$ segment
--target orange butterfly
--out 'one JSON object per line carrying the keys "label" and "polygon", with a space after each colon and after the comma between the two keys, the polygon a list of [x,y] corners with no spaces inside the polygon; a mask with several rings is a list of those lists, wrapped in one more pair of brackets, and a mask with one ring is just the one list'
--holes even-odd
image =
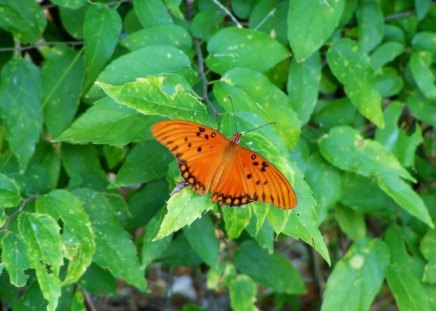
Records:
{"label": "orange butterfly", "polygon": [[160,121],[151,127],[152,133],[156,139],[170,150],[176,158],[183,178],[195,192],[201,195],[205,194],[210,190],[212,194],[212,201],[222,205],[239,206],[255,201],[268,202],[284,209],[290,209],[296,207],[297,199],[295,193],[287,180],[280,171],[258,153],[239,145],[242,133],[238,132],[230,140],[216,130],[197,123],[176,120]]}

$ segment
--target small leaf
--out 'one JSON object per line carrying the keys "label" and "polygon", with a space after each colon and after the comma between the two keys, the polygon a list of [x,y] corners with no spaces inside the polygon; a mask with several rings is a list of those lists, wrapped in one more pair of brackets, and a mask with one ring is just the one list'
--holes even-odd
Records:
{"label": "small leaf", "polygon": [[24,172],[34,152],[36,143],[39,139],[43,121],[41,97],[40,76],[38,68],[29,62],[23,59],[16,58],[11,60],[2,68],[0,84],[0,116],[6,129],[6,137],[8,141],[10,149],[17,159],[20,167],[20,173]]}
{"label": "small leaf", "polygon": [[8,0],[2,0],[2,13],[0,19],[0,27],[10,32],[22,43],[26,44],[35,43],[41,36],[47,24],[47,20],[40,4],[32,0],[24,0],[20,1]]}
{"label": "small leaf", "polygon": [[215,234],[215,227],[208,213],[203,215],[203,216],[192,223],[191,225],[184,227],[183,231],[189,243],[198,256],[204,260],[207,265],[211,267],[216,265],[218,263],[219,255],[219,243],[218,239]]}
{"label": "small leaf", "polygon": [[17,207],[20,203],[22,199],[20,193],[20,188],[16,181],[3,174],[0,174],[0,208]]}
{"label": "small leaf", "polygon": [[57,136],[70,124],[78,109],[84,76],[84,64],[82,54],[66,46],[59,45],[54,47],[47,56],[42,71],[42,91],[43,95],[45,124],[51,136]]}
{"label": "small leaf", "polygon": [[356,9],[356,14],[358,25],[359,43],[362,51],[366,53],[372,50],[381,42],[383,38],[384,22],[384,18],[381,5],[377,0],[368,0],[360,3],[359,7]]}
{"label": "small leaf", "polygon": [[414,117],[431,125],[436,127],[436,115],[434,112],[436,109],[436,101],[430,100],[425,97],[418,91],[414,91],[409,94],[406,100],[407,107],[410,109]]}
{"label": "small leaf", "polygon": [[238,270],[254,279],[256,281],[270,288],[279,293],[296,294],[301,294],[305,292],[304,283],[298,272],[288,260],[286,257],[279,253],[274,253],[270,256],[267,251],[261,248],[253,241],[248,240],[241,244],[235,255],[235,264]]}
{"label": "small leaf", "polygon": [[373,74],[369,59],[363,52],[359,50],[358,44],[349,39],[341,39],[334,43],[327,53],[327,61],[333,73],[344,86],[346,93],[351,101],[359,110],[363,115],[380,127],[384,127],[384,121],[381,106],[381,102],[382,98],[375,87]]}
{"label": "small leaf", "polygon": [[405,48],[403,44],[395,41],[391,41],[382,44],[378,46],[370,56],[370,61],[372,69],[376,72],[382,68],[386,64],[392,61],[397,57],[403,53]]}
{"label": "small leaf", "polygon": [[270,69],[289,56],[289,52],[283,46],[266,34],[250,29],[242,29],[234,27],[227,27],[216,33],[209,41],[207,47],[209,54],[206,59],[206,63],[209,69],[215,72],[222,74],[236,66],[245,68],[260,72],[265,72]]}
{"label": "small leaf", "polygon": [[226,234],[229,239],[235,239],[239,237],[243,230],[247,227],[250,222],[251,214],[249,208],[245,207],[239,208],[235,208],[227,206],[223,206],[221,210],[224,221],[225,228]]}
{"label": "small leaf", "polygon": [[82,200],[85,211],[89,215],[94,233],[96,238],[96,249],[93,260],[102,267],[109,270],[114,276],[123,278],[128,283],[134,286],[140,290],[145,290],[146,284],[137,255],[136,248],[128,232],[122,226],[117,219],[114,214],[113,208],[110,203],[101,193],[88,189],[83,188],[74,190],[73,194],[77,196]]}
{"label": "small leaf", "polygon": [[435,285],[436,283],[436,229],[427,231],[420,245],[420,249],[422,253],[428,262],[426,265],[424,270],[423,281]]}
{"label": "small leaf", "polygon": [[144,28],[148,28],[153,26],[162,25],[173,24],[172,19],[168,12],[168,8],[167,8],[162,0],[149,0],[145,1],[141,0],[134,0],[133,3],[135,12],[139,20],[144,27]]}
{"label": "small leaf", "polygon": [[292,49],[298,62],[303,61],[322,46],[325,41],[330,37],[339,23],[344,7],[345,0],[332,1],[302,0],[290,1],[288,16],[288,38]]}
{"label": "small leaf", "polygon": [[345,233],[351,239],[355,242],[366,236],[366,230],[364,217],[362,214],[344,206],[338,205],[335,208],[335,217],[338,223],[341,228]]}
{"label": "small leaf", "polygon": [[390,196],[403,208],[411,214],[432,228],[434,228],[434,226],[430,216],[427,208],[425,204],[419,195],[406,183],[401,179],[397,177],[393,176],[384,176],[377,180],[380,188],[384,191]]}
{"label": "small leaf", "polygon": [[10,281],[13,285],[17,287],[21,287],[25,286],[28,278],[28,275],[23,272],[31,267],[30,260],[26,252],[26,246],[22,237],[14,232],[8,232],[1,240],[2,255],[1,257],[2,261],[8,273]]}
{"label": "small leaf", "polygon": [[156,116],[146,116],[126,106],[117,104],[114,100],[109,97],[104,97],[96,102],[67,129],[59,136],[54,141],[65,141],[73,143],[86,143],[119,145],[123,145],[135,141],[140,141],[151,138],[150,126],[163,118]]}
{"label": "small leaf", "polygon": [[382,286],[389,260],[389,251],[386,245],[382,241],[375,239],[362,239],[352,245],[345,256],[340,260],[334,268],[328,280],[321,309],[323,311],[338,310],[361,311],[368,310],[376,295]]}
{"label": "small leaf", "polygon": [[257,290],[255,282],[249,277],[245,275],[238,275],[230,284],[230,299],[232,310],[239,311],[253,311],[258,310],[255,305],[256,300],[256,296]]}
{"label": "small leaf", "polygon": [[208,195],[202,196],[197,195],[190,189],[185,188],[169,198],[167,203],[168,207],[168,212],[165,216],[161,224],[160,229],[154,240],[158,240],[163,238],[185,226],[191,224],[205,212],[211,209],[213,204]]}
{"label": "small leaf", "polygon": [[127,157],[123,165],[118,172],[115,181],[110,186],[111,188],[115,188],[137,184],[150,182],[150,181],[161,178],[165,176],[169,165],[173,158],[169,152],[161,144],[154,140],[146,140],[136,145],[131,151]]}
{"label": "small leaf", "polygon": [[86,81],[85,85],[88,86],[93,82],[111,57],[119,40],[119,36],[121,32],[122,22],[117,10],[101,5],[93,5],[87,9],[84,24],[84,38],[86,49],[85,48],[86,71]]}
{"label": "small leaf", "polygon": [[[206,106],[200,102],[198,98],[188,89],[179,84],[171,78],[165,78],[161,76],[149,76],[145,78],[138,79],[134,82],[127,83],[121,86],[116,86],[107,84],[100,82],[98,84],[104,91],[108,95],[118,103],[134,109],[139,112],[146,115],[160,115],[178,119],[190,120],[206,124],[211,122],[209,115],[207,113]],[[174,87],[174,91],[170,93],[169,87]]]}
{"label": "small leaf", "polygon": [[294,58],[289,69],[288,77],[287,90],[289,95],[290,103],[294,110],[296,111],[299,118],[303,124],[308,122],[314,109],[318,99],[318,93],[321,76],[321,60],[320,53],[316,52],[304,61],[298,63],[295,58]]}
{"label": "small leaf", "polygon": [[435,56],[436,52],[436,46],[434,43],[436,40],[436,33],[434,32],[418,32],[413,36],[412,41],[412,45],[415,51],[416,50],[426,50],[432,52]]}
{"label": "small leaf", "polygon": [[430,62],[426,62],[426,58],[431,59],[430,53],[426,52],[421,52],[419,53],[413,53],[411,56],[409,65],[413,77],[419,89],[424,95],[426,97],[431,100],[436,100],[436,92],[435,77],[432,70],[430,66],[431,64]]}

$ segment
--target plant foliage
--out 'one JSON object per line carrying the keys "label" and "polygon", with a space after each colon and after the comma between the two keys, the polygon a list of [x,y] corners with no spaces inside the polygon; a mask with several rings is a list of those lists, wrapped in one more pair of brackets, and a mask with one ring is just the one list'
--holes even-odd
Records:
{"label": "plant foliage", "polygon": [[[0,248],[0,304],[4,310],[79,310],[102,308],[97,298],[115,299],[127,287],[163,308],[170,305],[180,274],[193,280],[200,290],[182,294],[190,302],[179,309],[288,310],[436,310],[436,129],[436,4],[429,0],[231,0],[94,0],[0,0]],[[297,192],[298,206],[290,212],[267,204],[251,203],[236,209],[211,203],[210,195],[200,196],[186,188],[172,193],[181,179],[174,157],[151,136],[150,126],[163,119],[191,120],[218,129],[229,137],[238,129],[246,131],[270,122],[275,123],[243,136],[242,144],[266,156],[290,181]]]}

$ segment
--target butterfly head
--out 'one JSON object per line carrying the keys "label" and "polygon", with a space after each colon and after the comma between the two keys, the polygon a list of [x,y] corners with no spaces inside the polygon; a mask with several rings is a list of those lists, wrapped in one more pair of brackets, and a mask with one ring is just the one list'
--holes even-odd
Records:
{"label": "butterfly head", "polygon": [[237,145],[239,144],[241,139],[242,133],[238,132],[234,134],[231,140],[232,143]]}

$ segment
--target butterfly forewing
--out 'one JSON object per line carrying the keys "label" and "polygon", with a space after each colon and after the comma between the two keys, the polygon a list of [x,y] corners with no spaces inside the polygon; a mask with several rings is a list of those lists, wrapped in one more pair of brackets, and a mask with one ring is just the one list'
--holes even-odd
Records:
{"label": "butterfly forewing", "polygon": [[159,122],[153,125],[151,130],[156,139],[168,148],[177,159],[182,176],[194,191],[200,194],[204,194],[208,192],[213,176],[222,157],[226,146],[230,142],[227,138],[217,131],[205,126],[195,123],[184,121],[167,120]]}

